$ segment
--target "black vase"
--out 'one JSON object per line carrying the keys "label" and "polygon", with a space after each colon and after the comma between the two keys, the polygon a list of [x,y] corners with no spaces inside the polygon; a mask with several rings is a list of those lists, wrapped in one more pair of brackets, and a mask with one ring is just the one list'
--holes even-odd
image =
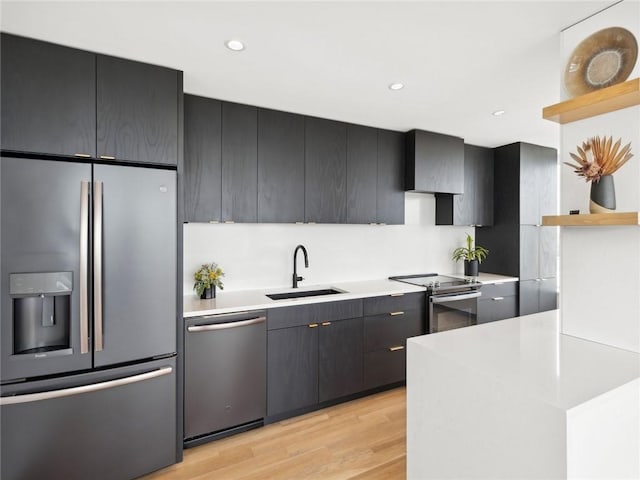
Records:
{"label": "black vase", "polygon": [[202,299],[209,299],[216,298],[216,286],[214,285],[208,288],[205,288],[200,297]]}
{"label": "black vase", "polygon": [[614,181],[613,176],[609,175],[601,176],[598,182],[592,181],[590,193],[590,213],[610,213],[615,211],[616,205]]}
{"label": "black vase", "polygon": [[479,266],[479,262],[476,258],[476,260],[465,260],[464,263],[464,275],[467,276],[477,277],[478,276]]}

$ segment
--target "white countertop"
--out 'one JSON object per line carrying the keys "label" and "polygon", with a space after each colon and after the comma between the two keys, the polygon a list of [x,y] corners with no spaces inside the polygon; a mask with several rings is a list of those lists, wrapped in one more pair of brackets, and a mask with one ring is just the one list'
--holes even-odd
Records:
{"label": "white countertop", "polygon": [[[354,299],[402,293],[424,292],[426,288],[386,279],[353,282],[335,283],[327,285],[301,285],[297,290],[280,288],[240,291],[217,291],[217,298],[208,300],[201,300],[194,294],[184,296],[183,313],[184,318],[249,310],[256,310],[298,305]],[[280,300],[271,300],[265,294],[322,289],[331,287],[345,292],[345,293]]]}
{"label": "white countertop", "polygon": [[438,356],[477,374],[513,388],[529,397],[534,397],[558,408],[566,410],[630,382],[640,378],[640,354],[562,334],[559,328],[559,313],[555,311],[541,313],[408,339],[408,348]]}
{"label": "white countertop", "polygon": [[475,278],[477,282],[485,284],[491,284],[509,282],[516,282],[520,278],[488,273],[482,273],[481,271],[477,277],[472,277],[466,276],[462,274],[450,274],[451,277],[466,279]]}

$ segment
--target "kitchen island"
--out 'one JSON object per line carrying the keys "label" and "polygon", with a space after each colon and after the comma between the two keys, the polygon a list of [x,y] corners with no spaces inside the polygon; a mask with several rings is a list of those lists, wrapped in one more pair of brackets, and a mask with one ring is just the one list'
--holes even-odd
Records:
{"label": "kitchen island", "polygon": [[409,339],[407,362],[407,478],[433,479],[454,478],[640,478],[640,354],[561,334],[558,310]]}

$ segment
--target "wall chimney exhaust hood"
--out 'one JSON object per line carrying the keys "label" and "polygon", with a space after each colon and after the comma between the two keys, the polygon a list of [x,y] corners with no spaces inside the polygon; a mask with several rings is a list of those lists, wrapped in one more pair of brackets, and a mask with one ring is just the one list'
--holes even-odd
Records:
{"label": "wall chimney exhaust hood", "polygon": [[420,130],[413,130],[406,133],[406,167],[405,190],[409,191],[427,193],[439,193],[460,194],[464,193],[464,140],[458,137]]}

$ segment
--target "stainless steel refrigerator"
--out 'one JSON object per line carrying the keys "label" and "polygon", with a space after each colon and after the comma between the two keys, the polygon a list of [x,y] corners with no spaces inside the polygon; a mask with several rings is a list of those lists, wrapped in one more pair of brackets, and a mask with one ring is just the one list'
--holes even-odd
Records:
{"label": "stainless steel refrigerator", "polygon": [[176,213],[176,171],[130,166],[5,157],[0,159],[1,337],[1,479],[103,479],[132,478],[174,463],[176,459]]}

